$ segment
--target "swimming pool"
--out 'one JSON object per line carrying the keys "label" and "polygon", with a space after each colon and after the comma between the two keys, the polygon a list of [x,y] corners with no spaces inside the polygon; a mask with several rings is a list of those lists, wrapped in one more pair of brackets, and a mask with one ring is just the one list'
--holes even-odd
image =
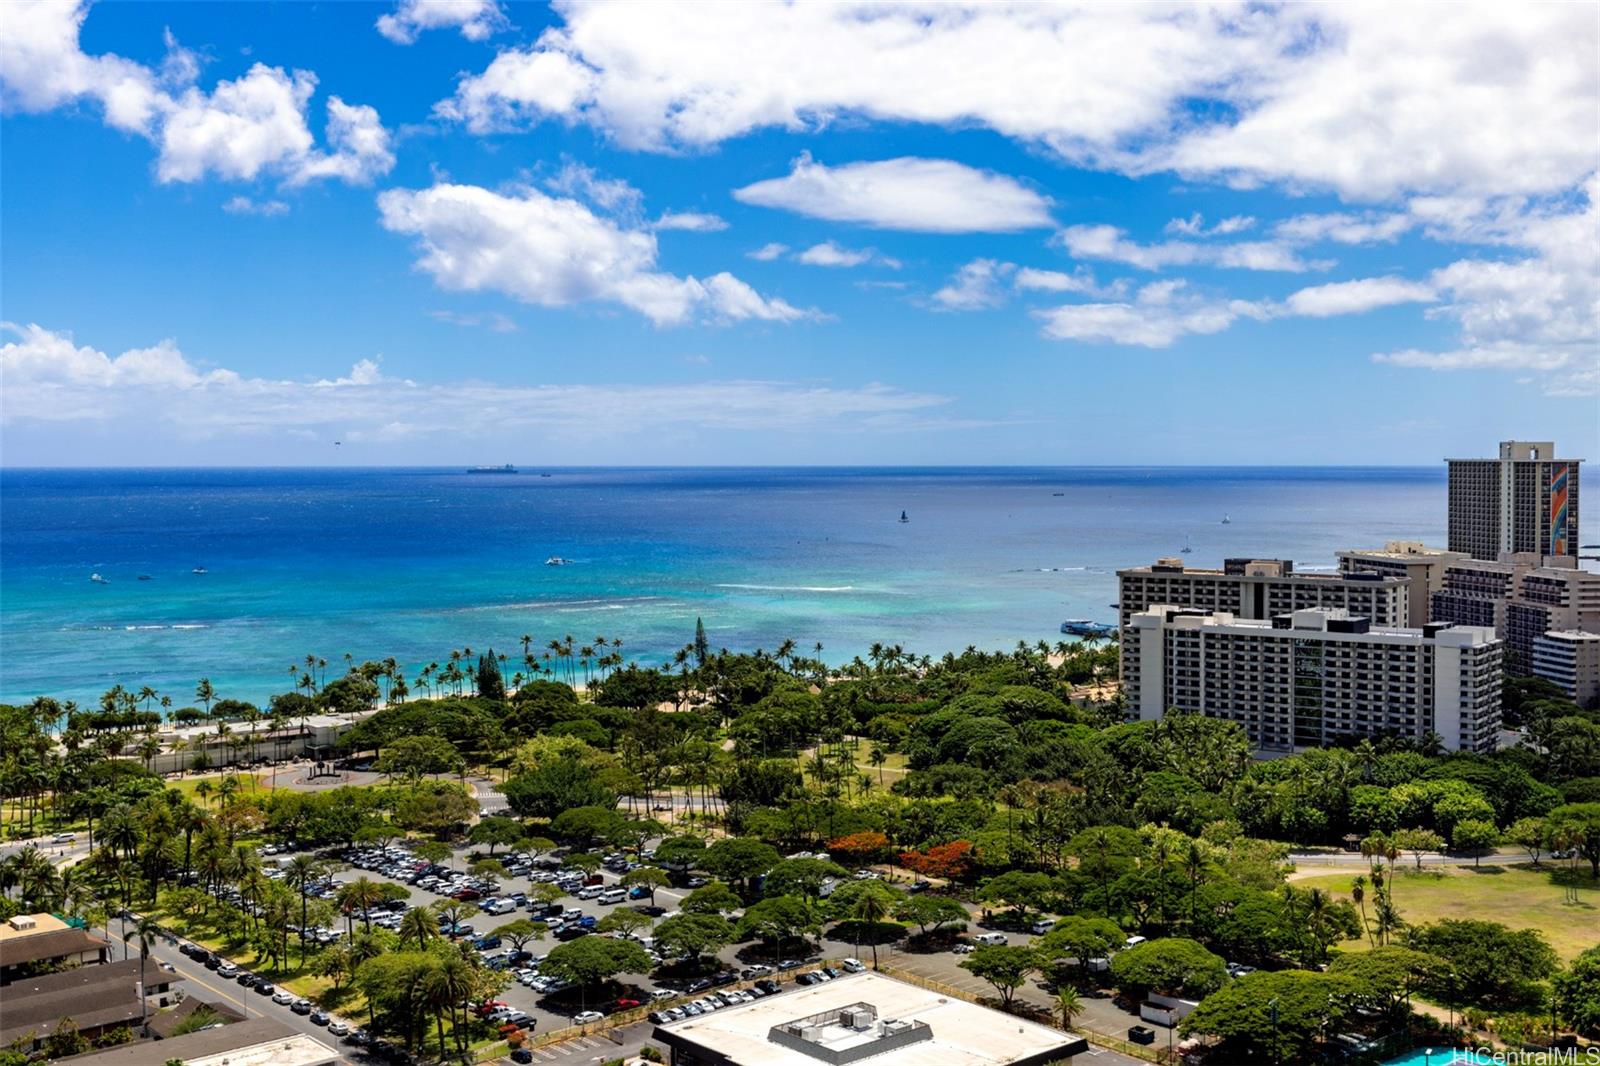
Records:
{"label": "swimming pool", "polygon": [[1417,1048],[1398,1057],[1385,1061],[1381,1066],[1494,1066],[1495,1059],[1487,1053],[1466,1049],[1430,1048]]}

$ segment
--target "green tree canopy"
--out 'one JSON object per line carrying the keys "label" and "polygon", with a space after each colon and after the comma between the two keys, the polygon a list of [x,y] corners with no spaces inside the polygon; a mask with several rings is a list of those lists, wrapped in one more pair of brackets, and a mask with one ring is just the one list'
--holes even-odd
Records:
{"label": "green tree canopy", "polygon": [[1193,940],[1173,937],[1150,940],[1116,954],[1111,963],[1111,970],[1120,987],[1141,991],[1152,990],[1193,999],[1205,997],[1220,988],[1228,979],[1224,961]]}
{"label": "green tree canopy", "polygon": [[1257,972],[1231,982],[1208,996],[1178,1024],[1181,1033],[1215,1035],[1225,1042],[1219,1050],[1221,1061],[1240,1061],[1248,1058],[1276,1062],[1308,1061],[1327,1027],[1338,1024],[1352,1009],[1363,988],[1352,976],[1292,970],[1275,972]]}
{"label": "green tree canopy", "polygon": [[1030,975],[1037,971],[1039,962],[1037,954],[1030,948],[1011,945],[981,946],[967,956],[959,965],[995,988],[1003,1005],[1009,1007],[1016,991],[1024,985]]}

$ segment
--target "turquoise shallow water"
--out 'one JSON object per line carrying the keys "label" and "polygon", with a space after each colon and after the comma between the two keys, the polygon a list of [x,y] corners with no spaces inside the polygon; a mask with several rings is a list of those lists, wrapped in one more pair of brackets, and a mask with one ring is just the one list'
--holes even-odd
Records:
{"label": "turquoise shallow water", "polygon": [[1464,1049],[1443,1049],[1433,1050],[1418,1048],[1399,1057],[1384,1061],[1383,1066],[1469,1066],[1490,1066],[1496,1061],[1492,1055]]}
{"label": "turquoise shallow water", "polygon": [[289,666],[311,651],[329,660],[395,657],[414,670],[464,644],[520,655],[519,637],[621,637],[628,654],[657,662],[691,639],[696,617],[703,617],[714,645],[746,650],[792,637],[805,649],[820,641],[829,661],[845,660],[881,640],[921,653],[1057,639],[1064,617],[1113,618],[1116,567],[1147,563],[1191,543],[1193,564],[1217,565],[1225,555],[1292,556],[1300,566],[1331,566],[1335,549],[1397,538],[1442,540],[1445,512],[1443,468],[624,469],[532,470],[514,475],[469,475],[460,470],[0,470],[0,701],[41,695],[90,700],[112,684],[155,686],[183,706],[203,675],[225,695],[257,700],[286,687]]}

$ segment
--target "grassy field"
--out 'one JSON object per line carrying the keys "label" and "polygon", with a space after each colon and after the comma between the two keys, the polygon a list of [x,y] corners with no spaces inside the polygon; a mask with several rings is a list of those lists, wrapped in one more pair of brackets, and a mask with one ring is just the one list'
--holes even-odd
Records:
{"label": "grassy field", "polygon": [[[1402,863],[1393,892],[1394,903],[1408,923],[1421,924],[1443,918],[1467,918],[1498,922],[1512,929],[1535,928],[1542,932],[1563,959],[1570,959],[1596,942],[1595,930],[1600,927],[1600,885],[1589,877],[1586,865],[1578,874],[1579,904],[1564,903],[1563,880],[1568,876],[1565,866],[1520,864],[1407,871]],[[1341,874],[1298,879],[1293,883],[1300,888],[1319,887],[1347,900],[1354,874]],[[1345,950],[1363,950],[1369,945],[1365,938],[1341,944]]]}
{"label": "grassy field", "polygon": [[[886,787],[898,780],[908,772],[908,757],[902,753],[886,752],[887,760],[881,768],[873,765],[869,758],[874,742],[866,738],[858,738],[857,746],[853,752],[856,768],[859,773],[869,775],[877,786],[880,780],[880,769],[882,786]],[[815,753],[815,748],[802,751],[797,760],[803,771],[809,760]]]}
{"label": "grassy field", "polygon": [[[225,777],[235,776],[239,778],[240,792],[247,795],[267,790],[271,780],[270,773],[262,775],[214,773],[173,779],[166,781],[166,787],[180,791],[186,798],[196,801],[195,790],[201,781],[208,781],[213,791],[207,803],[214,804],[219,801],[216,790]],[[287,775],[280,777],[280,784],[287,780]]]}

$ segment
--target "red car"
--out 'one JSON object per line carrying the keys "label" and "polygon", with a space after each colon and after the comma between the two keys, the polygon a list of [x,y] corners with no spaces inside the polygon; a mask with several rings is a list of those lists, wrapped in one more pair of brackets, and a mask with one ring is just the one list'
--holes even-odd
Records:
{"label": "red car", "polygon": [[485,1015],[496,1009],[507,1007],[510,1005],[504,1001],[498,1000],[490,1000],[484,1002],[475,1009],[478,1014]]}
{"label": "red car", "polygon": [[469,887],[459,890],[450,897],[459,901],[471,901],[481,898],[481,894],[478,890]]}
{"label": "red car", "polygon": [[641,1001],[631,998],[621,998],[616,1001],[614,1009],[620,1011],[638,1007],[642,1005]]}

